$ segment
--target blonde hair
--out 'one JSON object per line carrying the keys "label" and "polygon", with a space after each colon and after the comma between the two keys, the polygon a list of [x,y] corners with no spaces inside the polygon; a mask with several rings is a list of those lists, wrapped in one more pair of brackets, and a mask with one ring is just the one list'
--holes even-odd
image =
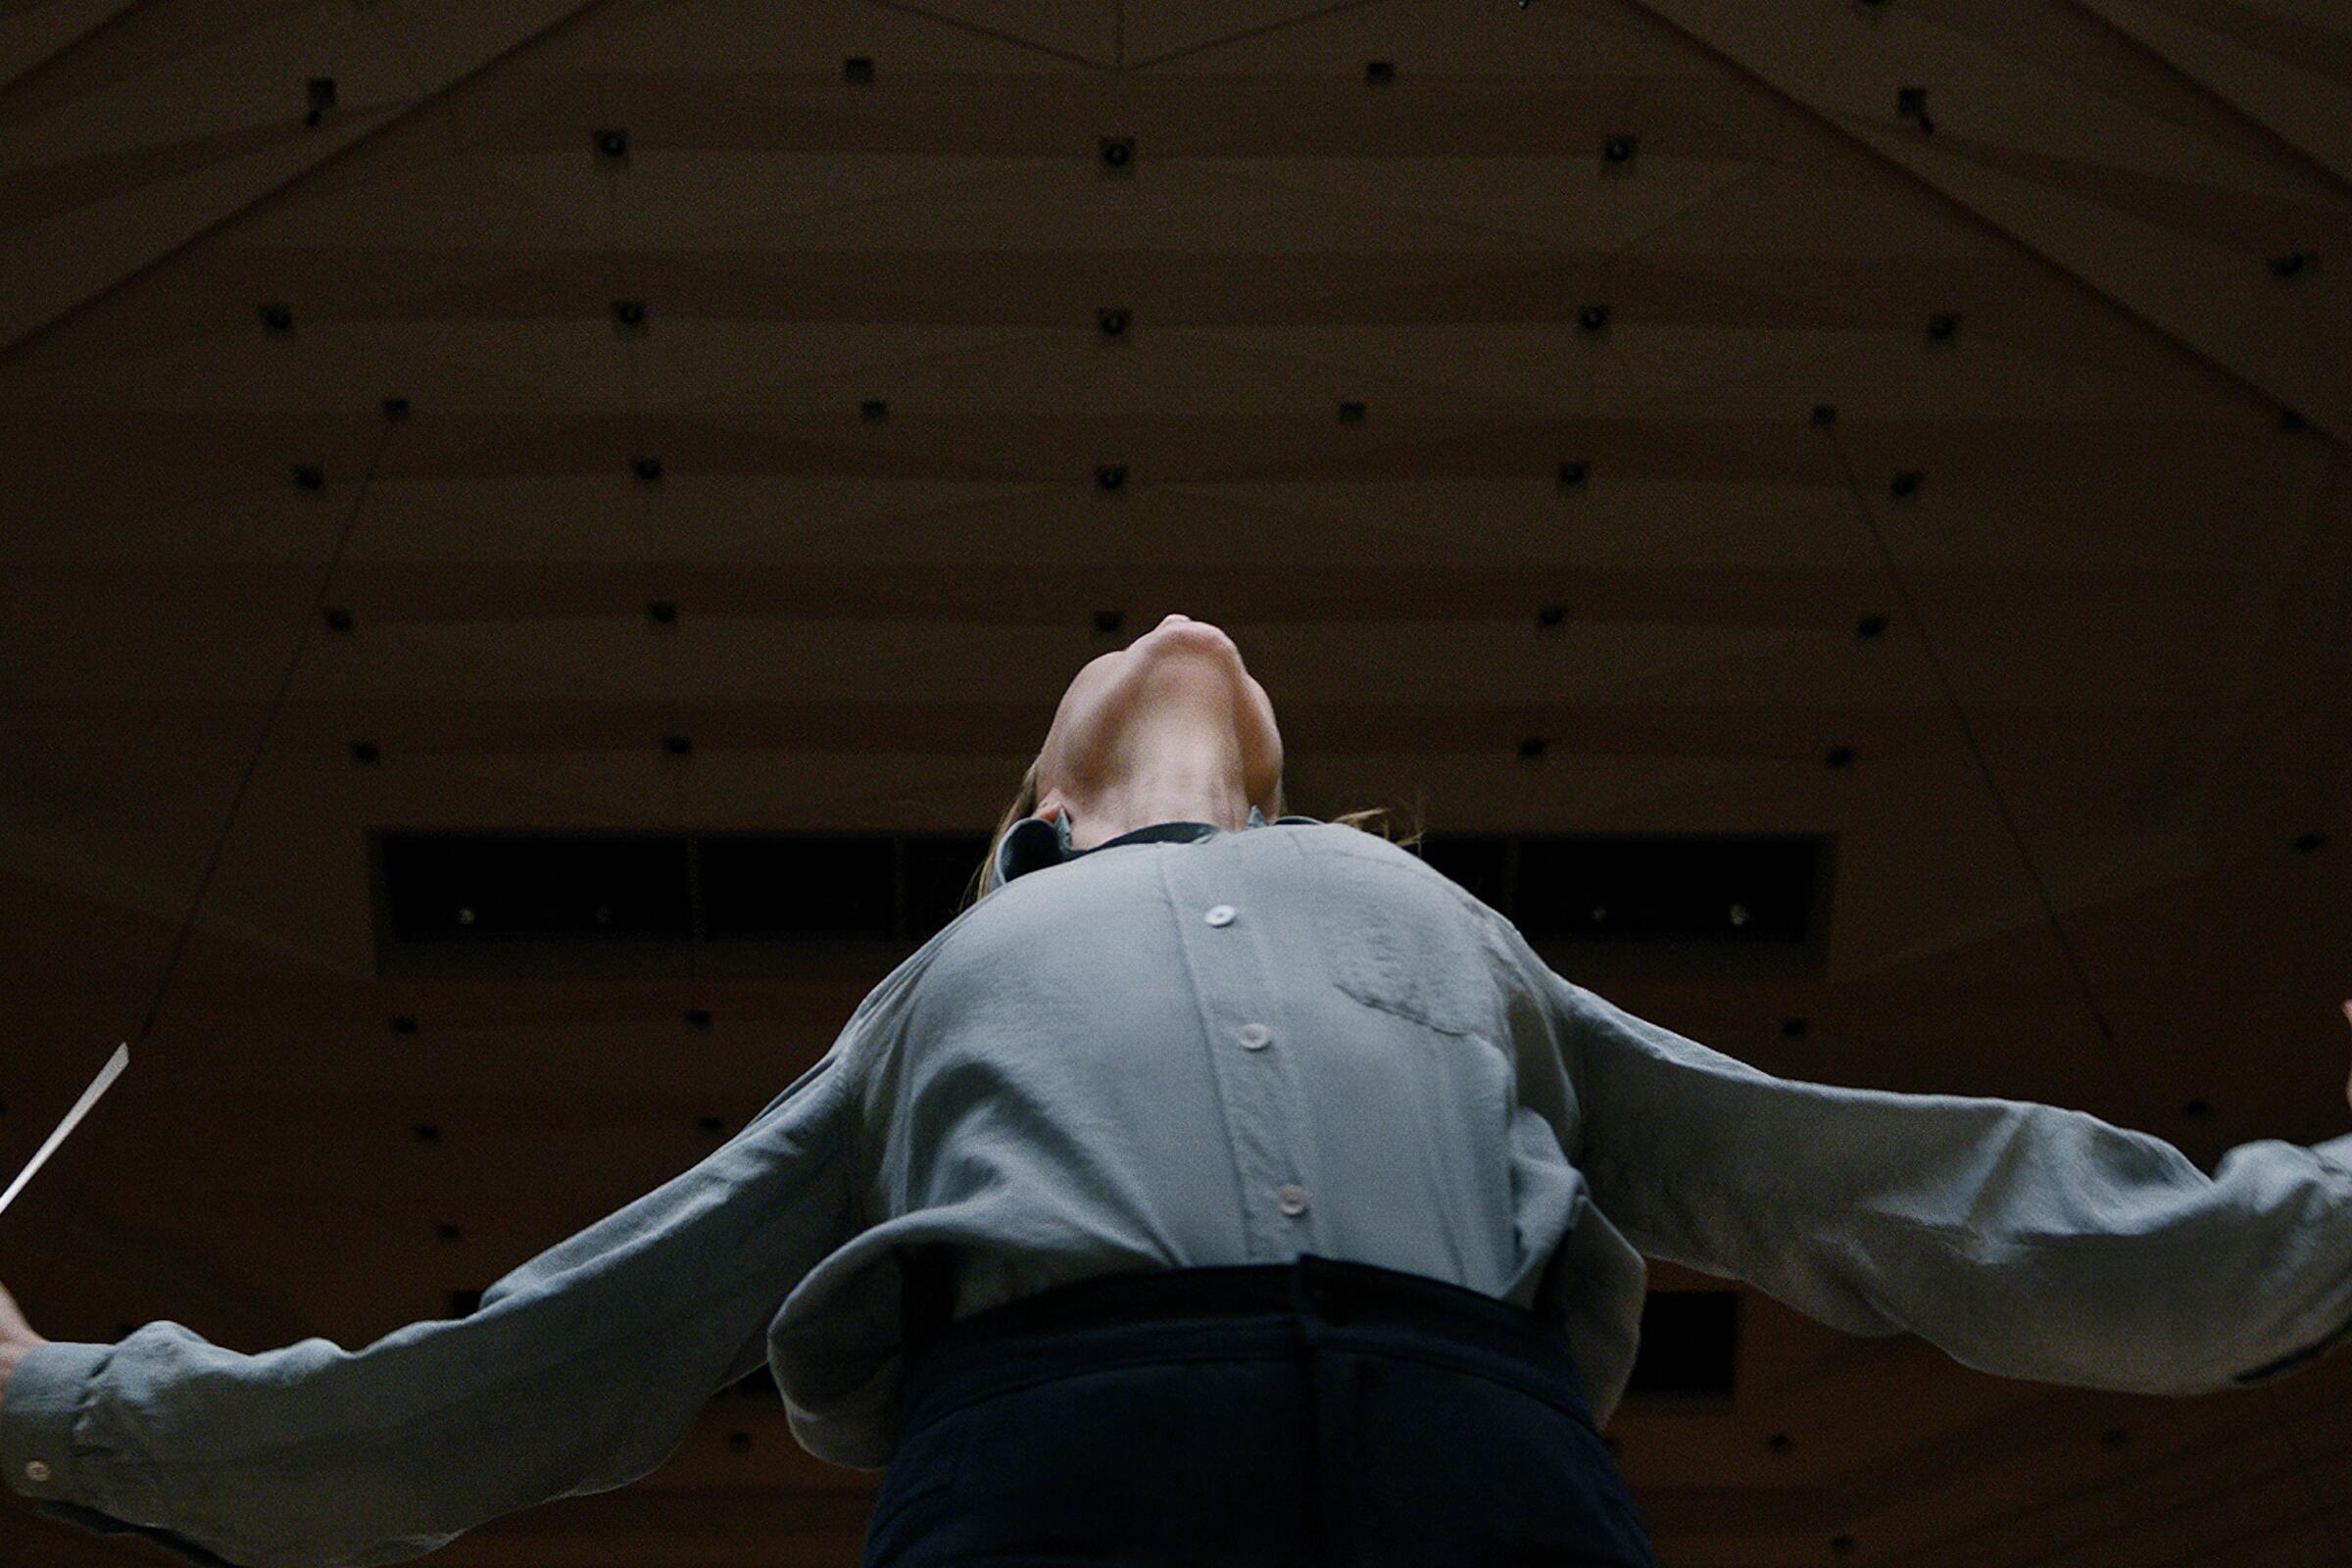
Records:
{"label": "blonde hair", "polygon": [[[958,912],[975,905],[986,894],[989,875],[1004,837],[1018,821],[1035,813],[1038,798],[1038,775],[1042,754],[1029,764],[1015,796],[993,832],[987,852],[958,906]],[[1413,813],[1413,831],[1399,840],[1391,832],[1390,811],[1387,807],[1373,807],[1340,814],[1326,820],[1380,836],[1404,849],[1418,844],[1423,836],[1423,824],[1418,807]],[[1287,813],[1287,804],[1283,783],[1276,781],[1273,818]]]}

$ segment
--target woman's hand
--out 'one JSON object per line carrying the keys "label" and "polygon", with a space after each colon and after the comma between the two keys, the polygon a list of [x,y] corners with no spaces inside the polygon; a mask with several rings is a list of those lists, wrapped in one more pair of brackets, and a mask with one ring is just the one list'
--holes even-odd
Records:
{"label": "woman's hand", "polygon": [[0,1404],[5,1404],[5,1391],[20,1362],[30,1349],[50,1343],[33,1331],[6,1287],[0,1287]]}

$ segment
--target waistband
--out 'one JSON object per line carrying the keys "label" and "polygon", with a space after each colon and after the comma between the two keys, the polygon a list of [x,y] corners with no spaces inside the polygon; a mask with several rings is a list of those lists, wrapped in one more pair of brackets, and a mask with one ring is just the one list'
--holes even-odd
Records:
{"label": "waistband", "polygon": [[1508,1383],[1593,1425],[1565,1333],[1527,1309],[1448,1281],[1308,1252],[1289,1263],[1128,1270],[1055,1287],[949,1322],[952,1260],[938,1251],[901,1257],[907,1270],[906,1348],[901,1400],[902,1434],[990,1395],[1102,1366],[1159,1360],[1283,1355],[1310,1344],[1431,1362]]}

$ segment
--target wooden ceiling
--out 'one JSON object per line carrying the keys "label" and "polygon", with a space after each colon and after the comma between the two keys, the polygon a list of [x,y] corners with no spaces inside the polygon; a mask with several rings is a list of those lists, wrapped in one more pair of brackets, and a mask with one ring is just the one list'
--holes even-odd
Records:
{"label": "wooden ceiling", "polygon": [[[23,0],[0,13],[0,723],[1,1171],[21,1166],[120,1040],[135,1043],[127,1075],[0,1224],[0,1275],[50,1338],[96,1340],[165,1317],[248,1352],[320,1334],[354,1347],[425,1316],[694,1163],[819,1054],[890,957],[844,981],[379,979],[364,838],[375,827],[965,830],[993,826],[1077,666],[1178,609],[1228,628],[1278,706],[1295,810],[1423,801],[1430,830],[1834,832],[1839,857],[1826,974],[1614,985],[1611,1000],[1786,1077],[2053,1102],[2170,1139],[2207,1169],[2238,1143],[2344,1133],[2352,853],[2352,14],[2328,0],[1367,0],[399,4]],[[1668,1568],[1832,1563],[1933,1568],[2282,1568],[2352,1561],[2352,1354],[2235,1396],[2134,1398],[1987,1377],[1917,1340],[1854,1341],[1744,1289],[1735,1399],[1630,1398],[1610,1436]],[[438,1554],[452,1568],[854,1564],[875,1481],[800,1451],[774,1399],[728,1396],[646,1482],[499,1520]],[[0,1561],[77,1568],[155,1555],[1,1508]],[[1660,1264],[1658,1288],[1721,1285]]]}

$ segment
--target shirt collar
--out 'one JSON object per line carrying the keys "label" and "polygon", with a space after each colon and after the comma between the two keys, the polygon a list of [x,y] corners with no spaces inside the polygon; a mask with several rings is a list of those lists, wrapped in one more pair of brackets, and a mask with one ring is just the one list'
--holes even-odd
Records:
{"label": "shirt collar", "polygon": [[[1151,842],[1197,842],[1219,835],[1224,830],[1205,822],[1170,821],[1138,828],[1086,850],[1072,849],[1066,812],[1058,812],[1051,819],[1029,816],[1021,818],[1004,835],[991,867],[987,891],[992,891],[1030,871],[1054,865],[1113,846]],[[1320,823],[1321,819],[1299,814],[1284,814],[1273,825]],[[1252,805],[1246,830],[1268,825],[1259,808]]]}

